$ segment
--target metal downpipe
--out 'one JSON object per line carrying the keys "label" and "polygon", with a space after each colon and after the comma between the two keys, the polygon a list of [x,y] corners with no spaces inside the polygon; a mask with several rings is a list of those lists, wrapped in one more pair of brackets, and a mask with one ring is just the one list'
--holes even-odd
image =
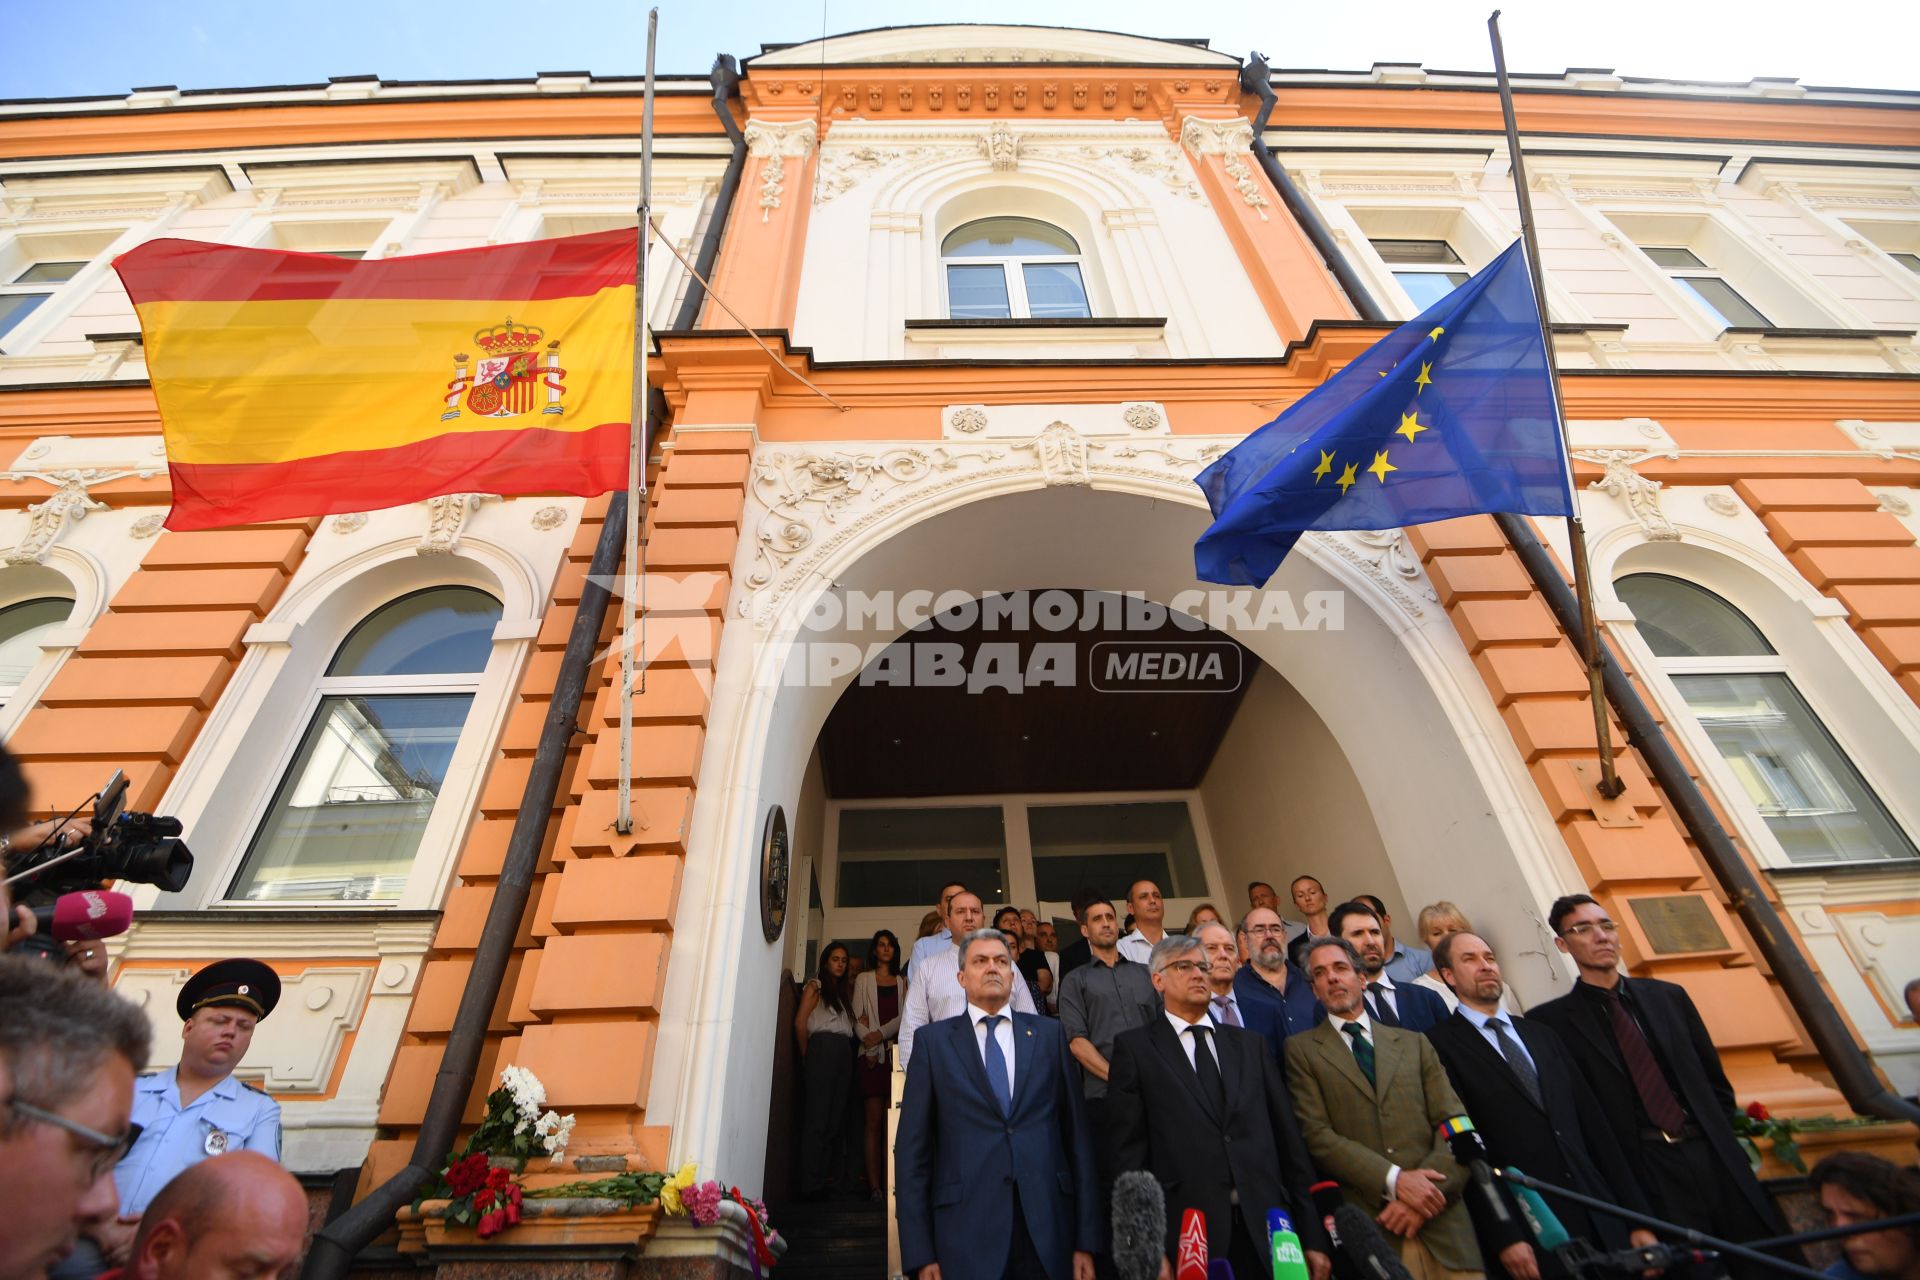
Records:
{"label": "metal downpipe", "polygon": [[478,945],[411,1158],[402,1169],[313,1236],[301,1280],[338,1280],[346,1275],[357,1253],[391,1225],[395,1216],[439,1170],[441,1161],[453,1145],[484,1046],[486,1030],[527,904],[540,853],[611,597],[609,585],[620,564],[628,494],[622,489],[613,493],[591,561],[526,787]]}
{"label": "metal downpipe", "polygon": [[[731,142],[732,152],[722,176],[714,207],[695,257],[698,276],[711,280],[722,238],[737,192],[746,156],[746,140],[728,105],[731,97],[737,90],[739,79],[736,61],[730,55],[718,54],[709,75],[713,88],[712,108]],[[672,327],[679,332],[695,329],[708,294],[698,278],[692,278]]]}
{"label": "metal downpipe", "polygon": [[[1860,1114],[1920,1124],[1920,1107],[1885,1088],[1762,887],[1604,638],[1601,649],[1603,683],[1608,701],[1625,726],[1628,743],[1639,752],[1753,938],[1847,1102]],[[1565,631],[1578,635],[1579,611],[1574,594],[1525,516],[1497,513],[1496,520]]]}
{"label": "metal downpipe", "polygon": [[1338,247],[1318,211],[1297,186],[1264,141],[1264,132],[1276,102],[1270,83],[1270,69],[1263,55],[1253,52],[1242,67],[1240,76],[1242,89],[1257,96],[1262,104],[1252,124],[1252,149],[1261,167],[1362,320],[1390,323],[1390,318],[1379,306]]}

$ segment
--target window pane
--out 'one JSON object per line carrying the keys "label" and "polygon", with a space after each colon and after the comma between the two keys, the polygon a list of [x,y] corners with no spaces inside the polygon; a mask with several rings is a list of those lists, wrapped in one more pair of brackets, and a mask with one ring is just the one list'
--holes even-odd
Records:
{"label": "window pane", "polygon": [[31,265],[12,282],[16,284],[39,283],[58,283],[70,280],[86,265],[86,261],[65,261],[61,262],[42,262]]}
{"label": "window pane", "polygon": [[1005,272],[1001,266],[960,266],[948,265],[947,270],[949,310],[950,318],[1009,318],[1011,314]]}
{"label": "window pane", "polygon": [[1394,272],[1395,276],[1416,306],[1423,312],[1444,298],[1468,279],[1466,273],[1450,272]]}
{"label": "window pane", "polygon": [[989,907],[1006,901],[1006,848],[1002,809],[995,807],[843,809],[840,814],[836,906],[843,907],[904,906],[927,910],[935,903],[945,882],[961,881]]}
{"label": "window pane", "polygon": [[50,294],[33,293],[27,294],[0,295],[0,337],[7,333],[49,298]]}
{"label": "window pane", "polygon": [[10,689],[20,683],[42,655],[40,640],[45,633],[65,623],[73,610],[73,600],[58,598],[42,598],[17,603],[0,610],[0,686]]}
{"label": "window pane", "polygon": [[1920,856],[1787,678],[1778,674],[1675,675],[1675,683],[1788,856],[1796,863],[1854,862]]}
{"label": "window pane", "polygon": [[228,896],[251,901],[359,901],[397,898],[407,876],[473,698],[469,694],[337,696],[324,698]]}
{"label": "window pane", "polygon": [[1136,879],[1152,879],[1168,898],[1205,896],[1205,878],[1188,807],[1183,801],[1032,807],[1028,815],[1037,897],[1043,901],[1070,901],[1082,888],[1093,888],[1118,902]]}
{"label": "window pane", "polygon": [[1001,217],[978,220],[965,224],[952,232],[943,240],[942,255],[948,257],[979,256],[999,257],[1077,255],[1081,251],[1073,238],[1061,229],[1033,219]]}
{"label": "window pane", "polygon": [[484,670],[491,647],[492,633],[501,616],[501,603],[477,589],[449,586],[417,592],[387,604],[363,621],[342,645],[327,673],[331,676],[368,676],[472,673]]}
{"label": "window pane", "polygon": [[1461,263],[1461,259],[1445,240],[1397,239],[1374,239],[1369,242],[1385,263],[1397,265],[1414,264],[1452,265]]}
{"label": "window pane", "polygon": [[1908,252],[1894,252],[1890,256],[1910,270],[1920,274],[1920,254]]}
{"label": "window pane", "polygon": [[1044,318],[1088,318],[1091,314],[1078,264],[1029,264],[1022,265],[1030,316]]}
{"label": "window pane", "polygon": [[1729,602],[1696,584],[1664,574],[1634,574],[1616,581],[1616,594],[1633,611],[1640,635],[1658,657],[1716,657],[1772,656],[1776,652],[1752,622]]}
{"label": "window pane", "polygon": [[1711,277],[1674,277],[1675,281],[1705,305],[1724,327],[1770,327],[1770,322],[1734,290],[1722,280]]}
{"label": "window pane", "polygon": [[1707,265],[1688,249],[1675,247],[1644,247],[1643,251],[1657,265],[1668,268],[1697,269],[1704,269]]}

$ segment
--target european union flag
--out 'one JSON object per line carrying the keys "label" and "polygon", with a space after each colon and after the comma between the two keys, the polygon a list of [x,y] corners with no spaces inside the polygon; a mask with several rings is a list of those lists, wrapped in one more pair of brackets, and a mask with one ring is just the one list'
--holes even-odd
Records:
{"label": "european union flag", "polygon": [[1491,511],[1564,516],[1571,512],[1569,481],[1540,322],[1521,246],[1518,241],[1493,263],[1418,317],[1387,336],[1323,385],[1251,435],[1197,477],[1216,519],[1195,545],[1197,575],[1208,582],[1261,586],[1306,530],[1386,529]]}

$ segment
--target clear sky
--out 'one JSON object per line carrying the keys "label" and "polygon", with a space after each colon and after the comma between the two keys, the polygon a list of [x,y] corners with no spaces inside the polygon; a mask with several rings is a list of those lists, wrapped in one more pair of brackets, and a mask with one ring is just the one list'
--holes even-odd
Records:
{"label": "clear sky", "polygon": [[[322,0],[0,0],[0,99],[118,94],[135,87],[215,88],[321,82],[332,76],[371,74],[394,80],[509,78],[550,70],[639,75],[644,67],[646,5],[639,0]],[[764,42],[781,44],[874,27],[953,21],[1083,25],[1153,36],[1200,38],[1237,57],[1257,48],[1278,68],[1366,69],[1374,62],[1418,62],[1435,69],[1490,70],[1485,28],[1488,0],[1266,0],[1262,3],[1169,4],[1164,0],[975,0],[939,5],[913,0],[660,0],[660,72],[704,75],[716,52],[750,55]],[[1792,76],[1809,85],[1920,89],[1913,53],[1920,34],[1920,2],[1891,0],[1505,0],[1502,24],[1512,70],[1556,73],[1570,66],[1613,68],[1625,75],[1744,82],[1755,76]]]}

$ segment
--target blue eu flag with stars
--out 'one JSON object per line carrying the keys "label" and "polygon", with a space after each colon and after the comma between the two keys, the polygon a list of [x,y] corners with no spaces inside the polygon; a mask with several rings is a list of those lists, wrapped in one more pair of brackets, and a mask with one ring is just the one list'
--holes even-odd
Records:
{"label": "blue eu flag with stars", "polygon": [[1414,320],[1396,329],[1320,387],[1251,435],[1197,477],[1215,518],[1194,547],[1198,577],[1222,584],[1263,586],[1305,530],[1387,529],[1488,512],[1566,516],[1571,510],[1569,482],[1540,321],[1519,241],[1495,261]]}

